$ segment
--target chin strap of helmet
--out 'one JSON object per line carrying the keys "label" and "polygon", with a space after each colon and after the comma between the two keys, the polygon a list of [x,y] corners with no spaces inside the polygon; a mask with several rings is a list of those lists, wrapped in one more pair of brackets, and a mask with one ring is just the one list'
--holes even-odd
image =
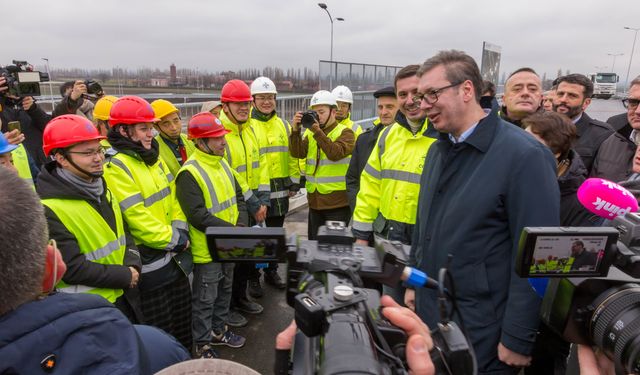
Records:
{"label": "chin strap of helmet", "polygon": [[76,169],[85,175],[90,178],[95,179],[102,177],[104,172],[103,171],[97,172],[91,172],[87,171],[76,164],[73,160],[70,155],[67,151],[67,149],[63,149],[62,154],[69,163]]}
{"label": "chin strap of helmet", "polygon": [[211,155],[215,155],[213,150],[208,146],[207,138],[203,139],[201,138],[198,143],[203,146],[207,150],[200,150],[206,153]]}

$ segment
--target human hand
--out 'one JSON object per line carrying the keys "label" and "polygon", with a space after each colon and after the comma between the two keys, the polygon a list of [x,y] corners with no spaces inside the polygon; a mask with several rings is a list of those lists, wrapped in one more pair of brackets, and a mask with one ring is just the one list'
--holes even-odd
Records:
{"label": "human hand", "polygon": [[4,77],[0,77],[0,93],[1,93],[8,90],[8,86],[6,84],[6,78]]}
{"label": "human hand", "polygon": [[615,375],[615,366],[613,362],[600,351],[595,352],[591,347],[584,345],[578,345],[577,350],[578,360],[580,372],[581,375]]}
{"label": "human hand", "polygon": [[429,350],[433,347],[433,344],[428,326],[413,312],[407,308],[399,306],[390,296],[382,296],[381,303],[383,307],[382,313],[391,323],[405,331],[409,337],[406,344],[405,353],[411,375],[431,375],[435,373],[435,369],[429,354]]}
{"label": "human hand", "polygon": [[21,143],[25,140],[25,138],[24,134],[17,129],[12,130],[3,134],[7,139],[8,143],[13,145],[17,145]]}
{"label": "human hand", "polygon": [[415,290],[413,289],[407,288],[405,292],[404,301],[405,305],[411,310],[415,312]]}
{"label": "human hand", "polygon": [[77,101],[82,95],[87,93],[87,89],[85,84],[84,81],[78,80],[79,81],[75,81],[73,88],[70,94],[70,98],[74,101]]}
{"label": "human hand", "polygon": [[276,340],[275,349],[278,350],[289,350],[292,348],[295,336],[297,330],[297,326],[294,319],[288,326],[276,336]]}
{"label": "human hand", "polygon": [[137,286],[139,279],[139,272],[133,267],[129,267],[129,269],[131,272],[131,281],[129,287],[129,288],[133,288]]}
{"label": "human hand", "polygon": [[355,243],[359,245],[368,246],[369,242],[366,240],[360,239],[356,239]]}
{"label": "human hand", "polygon": [[309,130],[314,133],[316,133],[321,130],[319,123],[316,120],[312,126],[311,126]]}
{"label": "human hand", "polygon": [[297,131],[300,129],[300,125],[302,117],[302,113],[303,112],[299,111],[297,112],[296,112],[291,122],[291,123],[293,130]]}
{"label": "human hand", "polygon": [[294,191],[289,191],[288,193],[288,197],[290,197],[290,198],[296,195],[298,193]]}
{"label": "human hand", "polygon": [[261,222],[265,221],[267,213],[267,208],[265,205],[261,205],[259,210],[255,213],[254,217],[257,223],[261,223]]}
{"label": "human hand", "polygon": [[515,367],[528,367],[531,363],[531,357],[520,354],[513,351],[507,348],[501,343],[499,343],[498,348],[498,356],[499,360],[505,363],[510,366]]}
{"label": "human hand", "polygon": [[24,111],[28,111],[31,108],[35,101],[34,101],[33,97],[27,96],[29,97],[24,97],[21,103],[22,103],[23,109]]}

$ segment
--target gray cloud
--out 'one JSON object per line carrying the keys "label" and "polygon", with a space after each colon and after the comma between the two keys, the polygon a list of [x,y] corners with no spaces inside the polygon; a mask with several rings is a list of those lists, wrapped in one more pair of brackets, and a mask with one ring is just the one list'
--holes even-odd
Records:
{"label": "gray cloud", "polygon": [[[116,65],[133,69],[140,67],[158,67],[165,70],[170,63],[210,71],[270,66],[317,68],[319,59],[329,59],[329,18],[312,0],[239,0],[229,1],[180,0],[51,1],[33,0],[11,17],[4,16],[0,26],[3,37],[1,64],[9,63],[12,58],[26,59],[35,64],[42,64],[40,57],[49,57],[53,67],[111,68]],[[511,71],[522,66],[528,66],[554,77],[558,68],[585,73],[595,70],[595,66],[611,66],[612,59],[607,53],[625,53],[616,62],[616,70],[624,80],[634,32],[623,30],[623,26],[640,27],[635,1],[613,0],[604,3],[593,0],[542,0],[534,2],[486,0],[482,1],[466,0],[443,2],[420,0],[389,1],[377,0],[326,1],[333,17],[344,17],[347,21],[334,23],[334,60],[396,65],[420,62],[439,50],[453,48],[465,50],[479,61],[483,40],[502,46],[502,71]],[[631,76],[640,74],[640,54],[637,50]]]}

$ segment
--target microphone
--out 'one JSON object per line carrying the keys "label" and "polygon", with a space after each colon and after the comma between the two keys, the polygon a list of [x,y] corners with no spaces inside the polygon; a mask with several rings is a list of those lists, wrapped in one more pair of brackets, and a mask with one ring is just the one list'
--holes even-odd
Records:
{"label": "microphone", "polygon": [[580,203],[589,211],[600,217],[611,220],[618,216],[623,216],[630,212],[638,212],[638,203],[633,194],[623,187],[613,182],[604,179],[596,178],[589,178],[580,186],[577,192],[577,196]]}

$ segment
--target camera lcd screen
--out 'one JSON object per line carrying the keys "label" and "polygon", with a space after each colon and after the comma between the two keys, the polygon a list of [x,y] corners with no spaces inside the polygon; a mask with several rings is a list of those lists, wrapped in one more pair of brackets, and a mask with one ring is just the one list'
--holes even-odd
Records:
{"label": "camera lcd screen", "polygon": [[214,262],[243,262],[260,263],[274,261],[279,262],[283,262],[285,258],[286,248],[285,233],[283,228],[262,228],[212,227],[207,229],[206,234],[209,251]]}
{"label": "camera lcd screen", "polygon": [[18,72],[18,79],[19,83],[27,83],[40,82],[40,76],[39,72]]}
{"label": "camera lcd screen", "polygon": [[575,277],[606,276],[613,257],[615,253],[615,246],[618,236],[617,229],[609,227],[581,228],[577,227],[528,227],[523,229],[516,265],[516,273],[522,277]]}

